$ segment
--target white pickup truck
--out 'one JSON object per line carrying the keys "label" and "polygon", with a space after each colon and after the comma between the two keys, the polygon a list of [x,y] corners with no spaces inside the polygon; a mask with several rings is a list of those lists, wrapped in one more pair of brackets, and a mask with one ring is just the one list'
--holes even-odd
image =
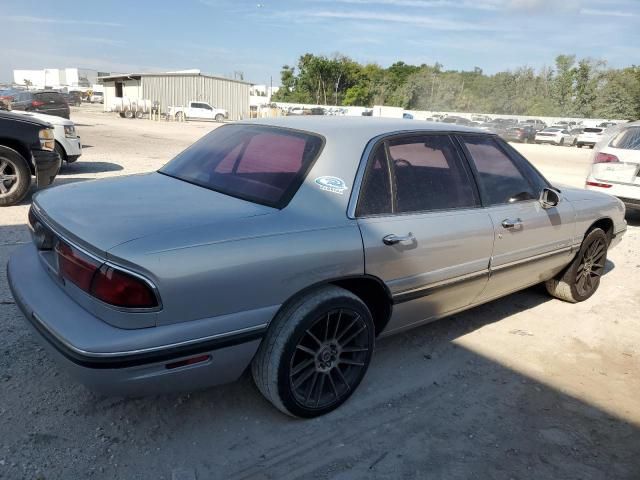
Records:
{"label": "white pickup truck", "polygon": [[212,120],[221,122],[228,117],[228,112],[223,109],[213,107],[206,102],[198,101],[190,101],[187,107],[179,106],[169,107],[169,115],[177,120],[199,119]]}

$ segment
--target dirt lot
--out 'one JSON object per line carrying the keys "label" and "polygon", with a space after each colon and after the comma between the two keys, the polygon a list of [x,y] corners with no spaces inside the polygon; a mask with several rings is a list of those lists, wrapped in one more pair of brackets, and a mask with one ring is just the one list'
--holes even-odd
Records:
{"label": "dirt lot", "polygon": [[[208,479],[369,478],[490,479],[639,479],[640,470],[640,217],[629,217],[629,231],[620,246],[611,251],[607,273],[596,296],[576,306],[549,298],[541,288],[533,288],[378,343],[372,366],[358,391],[346,405],[324,418],[307,421],[294,420],[281,415],[263,399],[246,374],[238,383],[191,394],[129,399],[98,396],[66,377],[43,351],[29,331],[9,292],[4,267],[0,273],[0,478]],[[92,106],[72,110],[86,150],[78,163],[63,168],[57,184],[153,170],[212,128],[215,123],[179,124],[122,119],[102,113]],[[583,185],[591,151],[564,147],[525,145],[517,147],[553,181]],[[29,201],[0,211],[0,263],[4,266],[11,251],[29,238],[25,227]]]}

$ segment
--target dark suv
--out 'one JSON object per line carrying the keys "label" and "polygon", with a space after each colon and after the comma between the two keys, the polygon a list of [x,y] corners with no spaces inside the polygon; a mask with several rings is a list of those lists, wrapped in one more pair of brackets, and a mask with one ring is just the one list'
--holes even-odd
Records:
{"label": "dark suv", "polygon": [[45,114],[59,116],[68,119],[70,118],[70,111],[68,103],[62,94],[56,91],[45,90],[39,91],[23,91],[15,95],[11,104],[13,110],[33,111]]}
{"label": "dark suv", "polygon": [[35,175],[37,185],[41,187],[50,185],[55,178],[60,168],[61,162],[59,155],[55,151],[55,141],[53,129],[50,124],[32,117],[4,111],[0,111],[0,206],[12,205],[20,201],[28,193],[32,180],[31,175]]}

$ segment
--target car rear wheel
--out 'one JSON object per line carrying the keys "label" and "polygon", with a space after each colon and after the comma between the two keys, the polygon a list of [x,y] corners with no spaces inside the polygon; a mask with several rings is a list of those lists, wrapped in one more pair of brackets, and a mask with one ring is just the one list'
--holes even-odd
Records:
{"label": "car rear wheel", "polygon": [[327,286],[303,296],[284,309],[273,321],[252,363],[252,373],[256,384],[263,395],[277,408],[288,415],[307,418],[323,415],[342,405],[353,393],[366,373],[373,352],[375,332],[371,313],[363,302],[349,291],[333,286]]}
{"label": "car rear wheel", "polygon": [[6,206],[15,204],[22,200],[27,193],[31,182],[31,173],[27,163],[23,157],[15,151],[6,147],[0,146],[0,206]]}
{"label": "car rear wheel", "polygon": [[553,296],[572,303],[584,301],[594,294],[598,287],[606,264],[608,244],[608,238],[605,232],[599,228],[595,228],[587,234],[576,257],[566,270],[557,277],[549,280],[545,284],[548,292]]}
{"label": "car rear wheel", "polygon": [[215,121],[219,122],[223,122],[224,120],[224,115],[220,114],[216,114],[218,115],[215,115]]}

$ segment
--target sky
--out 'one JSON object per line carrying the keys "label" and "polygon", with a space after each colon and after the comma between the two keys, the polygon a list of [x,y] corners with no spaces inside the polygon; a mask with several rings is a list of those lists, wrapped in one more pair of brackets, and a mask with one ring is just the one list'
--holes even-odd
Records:
{"label": "sky", "polygon": [[477,66],[490,73],[528,66],[536,68],[553,65],[555,56],[562,53],[605,60],[610,67],[640,65],[640,0],[232,0],[136,0],[119,2],[86,0],[0,0],[0,82],[12,81],[12,69],[31,69],[75,67],[122,73],[175,70],[196,68],[206,73],[230,76],[242,71],[245,81],[278,85],[282,64],[294,65],[300,55],[308,52],[329,55],[340,53],[362,62],[388,66],[397,61],[415,64],[440,62],[447,69],[472,69]]}

